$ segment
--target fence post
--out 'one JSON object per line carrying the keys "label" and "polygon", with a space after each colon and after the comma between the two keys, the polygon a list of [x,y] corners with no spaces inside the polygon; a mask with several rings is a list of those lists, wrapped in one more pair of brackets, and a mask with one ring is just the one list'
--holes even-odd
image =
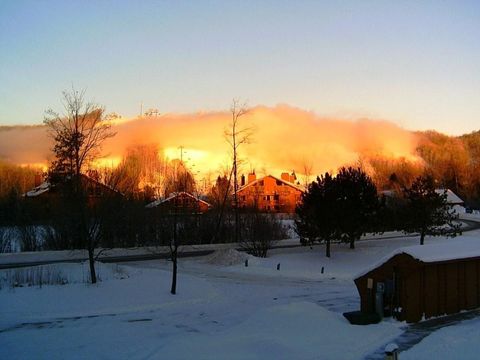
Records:
{"label": "fence post", "polygon": [[385,348],[384,350],[385,354],[385,360],[398,360],[398,345],[394,343],[389,343]]}

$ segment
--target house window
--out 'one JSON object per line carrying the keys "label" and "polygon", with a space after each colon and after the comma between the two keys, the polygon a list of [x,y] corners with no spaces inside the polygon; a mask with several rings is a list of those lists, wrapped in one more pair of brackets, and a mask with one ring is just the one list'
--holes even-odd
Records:
{"label": "house window", "polygon": [[275,201],[279,201],[279,196],[280,195],[276,194],[274,195],[273,196],[273,197]]}
{"label": "house window", "polygon": [[276,180],[276,185],[279,186],[283,186],[283,182],[279,180]]}
{"label": "house window", "polygon": [[259,183],[260,186],[264,186],[264,180],[261,180]]}

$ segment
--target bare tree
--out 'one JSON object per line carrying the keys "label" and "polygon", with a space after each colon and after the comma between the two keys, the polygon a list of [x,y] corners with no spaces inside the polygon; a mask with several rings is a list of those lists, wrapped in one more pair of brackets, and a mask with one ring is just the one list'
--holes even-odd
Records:
{"label": "bare tree", "polygon": [[304,159],[302,163],[303,180],[303,184],[305,188],[308,188],[309,184],[310,184],[313,171],[313,164],[311,160]]}
{"label": "bare tree", "polygon": [[240,161],[239,160],[239,148],[244,144],[249,143],[253,134],[253,127],[242,127],[239,119],[248,113],[248,109],[245,103],[241,103],[236,98],[232,102],[230,109],[231,117],[231,121],[229,129],[225,131],[226,140],[231,148],[233,161],[232,165],[233,185],[233,201],[235,216],[235,241],[239,241],[239,219],[238,198],[237,194],[238,188],[238,169]]}
{"label": "bare tree", "polygon": [[89,257],[91,280],[92,284],[97,282],[94,263],[94,251],[98,241],[98,233],[97,222],[92,220],[92,213],[88,210],[87,195],[82,183],[82,172],[92,160],[99,156],[102,144],[105,140],[115,135],[111,129],[111,125],[103,120],[104,108],[92,102],[86,102],[84,98],[85,90],[78,91],[73,88],[70,92],[63,91],[63,104],[64,110],[62,114],[56,112],[52,110],[47,110],[44,122],[54,142],[53,150],[55,158],[51,165],[49,177],[51,182],[63,182],[68,190],[68,195],[64,194],[72,204],[75,211],[71,216],[76,216],[76,225],[78,242],[83,247],[87,249]]}
{"label": "bare tree", "polygon": [[240,243],[240,247],[247,252],[247,253],[257,257],[267,257],[268,252],[278,240],[284,239],[287,235],[285,230],[280,221],[276,218],[274,214],[261,213],[256,206],[254,206],[241,214],[241,228],[242,234]]}
{"label": "bare tree", "polygon": [[56,158],[52,164],[54,170],[63,174],[79,176],[86,165],[99,156],[102,144],[106,139],[115,135],[111,129],[111,125],[103,120],[104,108],[92,102],[87,102],[84,100],[85,90],[78,91],[73,88],[71,92],[63,91],[63,104],[64,110],[63,114],[59,114],[51,109],[47,110],[44,122],[49,129],[50,134],[55,143],[53,150]]}

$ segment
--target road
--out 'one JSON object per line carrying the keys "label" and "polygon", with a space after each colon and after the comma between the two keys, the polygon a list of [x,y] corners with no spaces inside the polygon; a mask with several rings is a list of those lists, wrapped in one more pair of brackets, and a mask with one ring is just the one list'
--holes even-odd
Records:
{"label": "road", "polygon": [[[146,251],[140,254],[114,254],[116,253],[99,256],[96,260],[106,263],[117,263],[137,261],[144,261],[162,259],[167,259],[171,256],[166,248],[160,251]],[[76,256],[72,258],[65,257],[58,259],[41,259],[43,252],[37,252],[34,259],[0,262],[0,269],[4,269],[53,264],[57,263],[72,262],[78,263],[88,260],[87,254],[80,256]],[[212,244],[206,244],[208,245],[188,246],[181,247],[178,256],[183,258],[190,257],[204,256],[213,253],[216,249],[216,245]],[[418,234],[396,234],[389,236],[371,236],[363,237],[358,241],[366,241],[405,237],[414,237]],[[302,246],[298,240],[292,239],[279,241],[273,248],[293,248]],[[464,233],[475,230],[480,229],[480,221],[460,219],[465,225],[462,229]],[[219,244],[218,247],[233,247],[241,251],[237,244]],[[9,256],[16,256],[11,254]]]}

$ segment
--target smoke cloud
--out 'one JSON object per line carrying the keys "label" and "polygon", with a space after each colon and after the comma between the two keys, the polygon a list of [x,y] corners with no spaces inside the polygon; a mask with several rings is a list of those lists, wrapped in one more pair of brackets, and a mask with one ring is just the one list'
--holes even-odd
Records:
{"label": "smoke cloud", "polygon": [[[253,133],[250,143],[243,145],[240,149],[244,173],[254,169],[259,173],[270,173],[278,176],[281,171],[296,171],[303,174],[308,167],[311,175],[334,170],[343,165],[353,163],[361,156],[379,156],[414,159],[417,139],[414,134],[390,122],[382,120],[361,119],[354,121],[321,117],[311,112],[285,105],[279,105],[273,108],[260,106],[251,109],[248,114],[240,119],[240,127],[251,128]],[[156,144],[171,158],[180,158],[181,146],[184,150],[182,154],[188,165],[201,173],[214,172],[230,163],[231,150],[225,139],[231,119],[231,114],[227,112],[209,112],[193,114],[165,114],[155,117],[143,117],[117,123],[113,128],[118,134],[104,143],[103,152],[108,159],[120,159],[128,147],[143,144]],[[0,127],[0,159],[7,160],[18,164],[47,163],[52,145],[44,126],[19,127]]]}

